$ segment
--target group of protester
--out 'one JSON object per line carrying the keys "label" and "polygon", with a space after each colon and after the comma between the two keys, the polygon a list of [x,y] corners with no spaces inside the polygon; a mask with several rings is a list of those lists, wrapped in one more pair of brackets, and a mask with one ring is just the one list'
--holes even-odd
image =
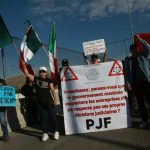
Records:
{"label": "group of protester", "polygon": [[[48,134],[49,130],[49,120],[51,121],[51,125],[53,126],[54,135],[54,139],[57,140],[59,139],[59,126],[55,110],[55,106],[54,106],[57,100],[57,97],[53,83],[51,79],[47,77],[47,68],[43,66],[44,67],[40,67],[39,72],[39,77],[36,77],[30,74],[29,74],[24,61],[22,61],[22,63],[25,74],[27,77],[26,85],[22,87],[22,91],[21,89],[22,94],[26,96],[26,106],[29,111],[28,119],[30,120],[30,125],[31,125],[34,118],[35,120],[37,116],[36,113],[37,112],[39,113],[41,126],[43,133],[42,140],[43,142],[48,140],[49,138]],[[0,107],[0,121],[3,133],[3,135],[2,140],[6,142],[9,140],[8,130],[6,118],[6,108],[4,107]]]}
{"label": "group of protester", "polygon": [[[57,97],[53,83],[51,79],[47,77],[47,67],[40,67],[39,72],[39,77],[34,76],[28,72],[24,60],[21,61],[23,68],[24,72],[27,78],[26,85],[22,87],[21,93],[26,96],[26,106],[28,110],[29,108],[29,113],[28,117],[30,121],[29,124],[32,124],[32,120],[38,120],[36,112],[38,112],[40,119],[41,127],[43,132],[42,141],[47,141],[49,137],[48,135],[49,129],[49,119],[53,125],[54,133],[54,139],[59,139],[59,126],[55,110],[55,104],[57,100]],[[145,104],[145,100],[150,101],[150,64],[150,45],[145,41],[138,36],[137,36],[139,40],[143,46],[143,51],[135,44],[130,45],[131,56],[126,58],[123,63],[125,75],[125,80],[126,88],[128,92],[129,96],[129,102],[131,102],[131,92],[136,98],[138,103],[139,109],[142,119],[140,126],[142,128],[148,127],[148,113]],[[5,113],[6,109],[0,106],[0,121],[3,133],[3,140],[6,141],[9,139],[6,118]],[[97,54],[93,54],[91,57],[91,63],[84,54],[84,58],[85,64],[97,64],[102,63]],[[66,58],[62,61],[62,67],[70,65]],[[61,92],[61,88],[60,83],[58,87],[60,100],[62,106]],[[105,62],[106,58],[106,53],[105,51],[102,62]],[[61,73],[62,68],[60,68]],[[34,106],[36,102],[36,107]]]}

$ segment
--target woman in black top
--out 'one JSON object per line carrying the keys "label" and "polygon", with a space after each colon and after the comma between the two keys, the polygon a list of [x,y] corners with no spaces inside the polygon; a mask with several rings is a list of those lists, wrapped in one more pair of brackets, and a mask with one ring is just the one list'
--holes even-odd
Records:
{"label": "woman in black top", "polygon": [[42,141],[47,141],[49,137],[48,134],[48,128],[49,130],[48,124],[48,120],[50,119],[53,125],[55,131],[54,138],[55,139],[59,139],[59,128],[57,119],[55,111],[54,105],[57,101],[57,97],[54,86],[51,79],[47,77],[47,68],[45,67],[40,67],[39,72],[39,77],[36,77],[30,74],[29,73],[27,69],[24,61],[20,62],[22,63],[23,69],[26,76],[32,81],[34,81],[36,89],[37,99],[38,103],[37,104],[37,108],[40,115],[41,123],[41,125],[43,133]]}

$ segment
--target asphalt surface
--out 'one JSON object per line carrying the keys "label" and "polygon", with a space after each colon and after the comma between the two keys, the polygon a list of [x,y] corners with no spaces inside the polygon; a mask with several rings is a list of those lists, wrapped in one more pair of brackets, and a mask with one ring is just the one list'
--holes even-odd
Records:
{"label": "asphalt surface", "polygon": [[70,136],[61,135],[59,140],[53,140],[52,137],[47,141],[45,142],[41,142],[41,131],[35,127],[34,128],[30,128],[28,127],[12,133],[10,135],[10,140],[6,143],[0,141],[0,150],[53,150],[83,150],[81,149],[90,150],[150,150],[150,127],[146,129],[140,129],[138,128],[139,124],[138,119],[134,119],[134,124],[132,128],[123,129],[108,131],[83,134],[69,135]]}

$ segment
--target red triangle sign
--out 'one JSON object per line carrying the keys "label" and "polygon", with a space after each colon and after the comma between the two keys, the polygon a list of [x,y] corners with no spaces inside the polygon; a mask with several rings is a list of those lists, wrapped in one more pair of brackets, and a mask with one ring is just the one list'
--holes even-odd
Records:
{"label": "red triangle sign", "polygon": [[124,75],[124,72],[122,66],[117,62],[119,61],[114,61],[114,62],[112,66],[108,76],[115,76]]}
{"label": "red triangle sign", "polygon": [[69,66],[65,69],[65,70],[63,75],[61,81],[65,81],[78,80],[77,76],[75,74],[71,69]]}

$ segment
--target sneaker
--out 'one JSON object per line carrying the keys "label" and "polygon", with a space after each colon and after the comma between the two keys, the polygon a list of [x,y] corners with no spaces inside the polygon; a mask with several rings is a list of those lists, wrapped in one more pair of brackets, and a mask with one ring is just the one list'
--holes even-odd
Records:
{"label": "sneaker", "polygon": [[139,127],[142,128],[147,128],[148,126],[148,122],[142,121],[144,122],[141,122]]}
{"label": "sneaker", "polygon": [[47,141],[49,138],[48,134],[46,133],[44,133],[42,139],[43,142]]}
{"label": "sneaker", "polygon": [[56,131],[54,135],[54,139],[57,140],[59,139],[59,132]]}

